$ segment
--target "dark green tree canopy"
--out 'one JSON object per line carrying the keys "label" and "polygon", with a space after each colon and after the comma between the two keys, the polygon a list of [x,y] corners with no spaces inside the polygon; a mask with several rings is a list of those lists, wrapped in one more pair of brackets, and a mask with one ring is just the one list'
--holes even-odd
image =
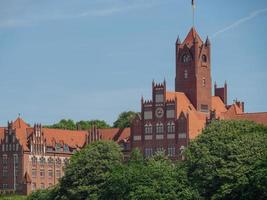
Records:
{"label": "dark green tree canopy", "polygon": [[113,126],[116,128],[123,128],[130,127],[132,121],[136,116],[137,113],[132,111],[128,111],[126,112],[122,112],[119,116],[117,120],[113,123]]}
{"label": "dark green tree canopy", "polygon": [[186,161],[172,161],[167,158],[163,152],[159,152],[151,158],[147,159],[143,158],[139,150],[133,150],[128,161],[122,161],[122,157],[121,150],[118,145],[113,142],[95,142],[75,154],[71,159],[70,164],[66,167],[65,175],[60,181],[59,185],[50,190],[38,191],[33,193],[28,199],[49,199],[53,200],[62,199],[66,200],[71,199],[77,200],[92,199],[98,199],[107,200],[111,199],[122,200],[126,199],[135,200],[173,200],[232,200],[236,199],[241,200],[263,200],[267,199],[267,127],[250,122],[242,121],[217,121],[211,123],[196,140],[190,142],[189,147],[185,150]]}
{"label": "dark green tree canopy", "polygon": [[92,126],[96,126],[98,128],[110,128],[110,124],[109,126],[104,120],[92,120],[86,121],[82,120],[77,122],[72,121],[74,120],[68,119],[63,119],[59,121],[59,122],[52,125],[47,125],[43,127],[59,129],[75,130],[79,129],[80,130],[89,130]]}
{"label": "dark green tree canopy", "polygon": [[236,199],[242,200],[267,199],[267,172],[266,167],[267,163],[267,128],[261,125],[256,124],[252,122],[242,121],[217,121],[219,122],[214,122],[206,128],[197,140],[192,142],[186,152],[187,159],[186,161],[186,165],[188,169],[188,176],[193,187],[197,188],[201,196],[206,199],[223,199],[227,200]]}

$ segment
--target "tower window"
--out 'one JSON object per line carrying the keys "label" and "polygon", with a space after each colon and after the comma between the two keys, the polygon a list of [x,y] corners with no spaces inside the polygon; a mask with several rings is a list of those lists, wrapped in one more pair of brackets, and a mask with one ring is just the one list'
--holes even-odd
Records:
{"label": "tower window", "polygon": [[202,80],[202,86],[205,87],[206,85],[206,79],[204,77]]}
{"label": "tower window", "polygon": [[182,61],[183,63],[187,63],[191,61],[191,56],[188,54],[184,54],[182,57]]}
{"label": "tower window", "polygon": [[188,77],[188,71],[186,69],[184,72],[184,79],[187,79]]}
{"label": "tower window", "polygon": [[207,56],[206,55],[202,55],[202,60],[203,62],[207,62]]}

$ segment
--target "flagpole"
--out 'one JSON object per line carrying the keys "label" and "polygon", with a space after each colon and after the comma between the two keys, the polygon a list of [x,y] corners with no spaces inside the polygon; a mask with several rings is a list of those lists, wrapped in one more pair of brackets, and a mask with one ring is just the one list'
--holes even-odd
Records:
{"label": "flagpole", "polygon": [[192,14],[193,20],[192,18],[193,22],[193,28],[195,25],[195,0],[192,0]]}

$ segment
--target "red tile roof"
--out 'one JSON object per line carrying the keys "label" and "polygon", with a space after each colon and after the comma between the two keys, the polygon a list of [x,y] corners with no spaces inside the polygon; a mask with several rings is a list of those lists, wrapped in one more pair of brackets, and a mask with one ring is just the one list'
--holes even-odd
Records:
{"label": "red tile roof", "polygon": [[166,100],[173,100],[177,99],[177,115],[176,117],[177,119],[182,112],[189,115],[189,137],[190,139],[194,139],[201,131],[205,126],[206,120],[206,114],[202,113],[197,111],[191,103],[190,101],[184,93],[180,92],[166,92]]}

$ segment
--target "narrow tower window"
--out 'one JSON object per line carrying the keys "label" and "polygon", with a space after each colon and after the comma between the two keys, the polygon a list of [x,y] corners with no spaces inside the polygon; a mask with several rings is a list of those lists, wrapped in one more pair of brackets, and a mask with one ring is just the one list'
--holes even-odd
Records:
{"label": "narrow tower window", "polygon": [[205,87],[206,85],[206,79],[204,77],[202,80],[202,86]]}
{"label": "narrow tower window", "polygon": [[184,79],[187,79],[188,77],[188,71],[186,69],[184,72]]}
{"label": "narrow tower window", "polygon": [[207,56],[206,55],[202,55],[202,60],[203,62],[207,62]]}

